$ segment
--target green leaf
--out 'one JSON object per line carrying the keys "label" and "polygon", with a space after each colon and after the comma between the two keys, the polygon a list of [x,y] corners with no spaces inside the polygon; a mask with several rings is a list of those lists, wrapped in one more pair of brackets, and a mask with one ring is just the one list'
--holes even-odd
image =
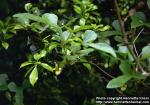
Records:
{"label": "green leaf", "polygon": [[4,91],[8,90],[8,88],[7,84],[2,84],[4,85],[0,85],[0,91]]}
{"label": "green leaf", "polygon": [[40,63],[41,66],[49,71],[53,72],[53,68],[47,64],[45,63]]}
{"label": "green leaf", "polygon": [[78,26],[74,27],[73,33],[74,32],[78,32],[84,30],[93,29],[93,26],[91,25],[86,25],[82,26]]}
{"label": "green leaf", "polygon": [[48,52],[50,52],[59,45],[57,44],[59,43],[54,42],[50,43],[50,46],[48,48]]}
{"label": "green leaf", "polygon": [[46,56],[47,52],[44,50],[43,49],[40,53],[41,58]]}
{"label": "green leaf", "polygon": [[82,12],[81,8],[78,6],[74,5],[74,9],[76,13],[81,14]]}
{"label": "green leaf", "polygon": [[79,52],[80,56],[84,56],[89,54],[90,53],[94,51],[94,49],[92,48],[86,48],[86,49],[78,51],[78,54]]}
{"label": "green leaf", "polygon": [[106,32],[101,32],[98,34],[104,37],[108,37],[117,35],[121,35],[121,33],[117,31],[104,31]]}
{"label": "green leaf", "polygon": [[[87,63],[81,63],[85,66],[83,67],[86,67],[90,72],[92,68],[91,65],[92,64]],[[79,60],[82,62],[89,62],[85,59],[83,58]]]}
{"label": "green leaf", "polygon": [[136,72],[134,73],[133,73],[132,77],[136,79],[145,79],[147,77],[145,76],[141,73],[140,72]]}
{"label": "green leaf", "polygon": [[91,43],[87,44],[87,45],[96,49],[110,54],[115,57],[117,57],[115,52],[113,48],[109,45],[106,43]]}
{"label": "green leaf", "polygon": [[16,92],[17,88],[16,84],[14,82],[10,82],[8,85],[8,89],[12,92]]}
{"label": "green leaf", "polygon": [[70,33],[69,31],[64,31],[62,35],[62,40],[66,41],[69,37]]}
{"label": "green leaf", "polygon": [[80,58],[79,57],[78,55],[65,55],[65,58],[69,61],[74,61]]}
{"label": "green leaf", "polygon": [[108,82],[110,83],[107,84],[107,88],[117,88],[122,86],[129,81],[132,77],[131,75],[123,75],[121,76],[120,76],[116,78],[115,78]]}
{"label": "green leaf", "polygon": [[146,23],[144,23],[146,20],[145,16],[143,12],[137,12],[131,17],[132,21],[131,24],[131,28],[135,28],[141,26],[142,26]]}
{"label": "green leaf", "polygon": [[45,24],[52,25],[57,25],[58,17],[54,14],[46,13],[42,15],[42,18],[45,22]]}
{"label": "green leaf", "polygon": [[120,25],[118,20],[114,20],[112,24],[112,25],[116,31],[122,32],[121,31]]}
{"label": "green leaf", "polygon": [[29,25],[29,18],[26,17],[24,12],[23,15],[21,12],[20,14],[16,14],[12,17],[18,18],[17,19],[16,18],[17,22],[21,23],[21,25],[16,25],[14,28],[15,29],[20,29],[24,28],[22,25]]}
{"label": "green leaf", "polygon": [[41,58],[46,56],[47,52],[44,50],[43,50],[39,53],[37,53],[33,55],[34,59],[37,60],[41,59]]}
{"label": "green leaf", "polygon": [[132,73],[131,67],[131,63],[128,61],[122,61],[120,65],[119,66],[120,69],[124,75],[131,75]]}
{"label": "green leaf", "polygon": [[72,42],[70,48],[69,48],[72,53],[75,54],[77,52],[81,49],[81,44],[79,43]]}
{"label": "green leaf", "polygon": [[8,77],[8,75],[6,74],[0,74],[0,86],[7,83]]}
{"label": "green leaf", "polygon": [[36,83],[38,79],[38,73],[37,66],[35,66],[31,73],[29,77],[30,82],[32,85],[33,87],[35,83]]}
{"label": "green leaf", "polygon": [[83,40],[85,43],[94,41],[97,37],[97,35],[94,31],[90,30],[86,30],[84,36],[83,35]]}
{"label": "green leaf", "polygon": [[25,62],[21,64],[20,68],[22,68],[29,65],[34,64],[31,62]]}
{"label": "green leaf", "polygon": [[83,18],[81,18],[79,22],[80,25],[83,26],[85,25],[85,21],[87,21]]}
{"label": "green leaf", "polygon": [[149,46],[145,46],[142,50],[142,59],[150,58],[150,46],[148,45]]}
{"label": "green leaf", "polygon": [[32,7],[32,4],[31,3],[27,3],[26,5],[25,3],[25,9],[26,11],[30,11]]}
{"label": "green leaf", "polygon": [[147,0],[147,4],[149,9],[150,9],[150,0]]}
{"label": "green leaf", "polygon": [[28,19],[38,22],[44,23],[43,19],[39,16],[33,15],[35,14],[25,13],[18,13],[20,14],[16,14],[12,17],[14,17],[22,19],[23,17],[24,20],[28,20]]}
{"label": "green leaf", "polygon": [[41,58],[40,54],[37,53],[33,55],[33,56],[35,60],[39,60]]}
{"label": "green leaf", "polygon": [[125,46],[119,45],[118,48],[119,46],[118,50],[120,53],[124,53],[127,54],[129,52],[127,47]]}
{"label": "green leaf", "polygon": [[10,45],[6,42],[2,41],[2,46],[7,50],[9,46]]}

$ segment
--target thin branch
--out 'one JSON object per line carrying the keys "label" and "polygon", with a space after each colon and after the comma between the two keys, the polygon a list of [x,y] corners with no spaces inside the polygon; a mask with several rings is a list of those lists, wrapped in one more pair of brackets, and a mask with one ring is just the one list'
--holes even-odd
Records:
{"label": "thin branch", "polygon": [[135,43],[138,38],[144,30],[144,29],[143,27],[136,37],[133,42],[133,45],[136,55],[139,56],[136,48]]}
{"label": "thin branch", "polygon": [[100,70],[105,74],[111,78],[114,79],[112,78],[116,78],[115,77],[109,74],[104,70],[100,67],[94,63],[90,62],[87,62],[77,61],[75,62],[83,63],[87,63],[92,65],[96,67]]}
{"label": "thin branch", "polygon": [[120,11],[117,0],[114,0],[114,4],[116,11],[120,26],[123,37],[123,40],[128,49],[132,56],[134,60],[138,66],[138,68],[142,71],[143,75],[147,75],[145,76],[149,75],[150,75],[150,74],[145,71],[141,65],[138,58],[134,52],[131,45],[129,45],[128,37],[127,36],[125,30],[124,22],[121,17],[120,12]]}
{"label": "thin branch", "polygon": [[144,30],[144,28],[142,28],[134,40],[133,43],[135,43],[138,38]]}

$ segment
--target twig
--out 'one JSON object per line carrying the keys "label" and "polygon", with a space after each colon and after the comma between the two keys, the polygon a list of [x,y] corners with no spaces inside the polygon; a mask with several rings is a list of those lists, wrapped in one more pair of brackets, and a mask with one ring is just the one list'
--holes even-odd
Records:
{"label": "twig", "polygon": [[135,42],[144,30],[144,28],[142,28],[134,40],[133,43],[135,43]]}
{"label": "twig", "polygon": [[144,29],[143,27],[136,37],[133,42],[133,45],[136,55],[139,56],[136,48],[135,43],[138,38],[144,30]]}
{"label": "twig", "polygon": [[41,40],[44,40],[50,37],[52,35],[49,35],[45,37]]}
{"label": "twig", "polygon": [[120,26],[123,37],[123,40],[128,49],[132,56],[134,60],[138,66],[138,68],[142,71],[143,75],[147,75],[146,76],[150,75],[150,74],[145,71],[141,65],[138,58],[134,52],[132,48],[133,47],[129,45],[128,37],[127,36],[125,31],[124,22],[121,17],[120,12],[120,11],[117,0],[114,0],[114,4],[116,11]]}
{"label": "twig", "polygon": [[104,70],[100,67],[94,63],[90,62],[87,62],[77,61],[75,62],[83,63],[87,63],[92,65],[96,67],[100,70],[105,74],[111,78],[114,79],[112,78],[116,78],[115,77],[109,74]]}

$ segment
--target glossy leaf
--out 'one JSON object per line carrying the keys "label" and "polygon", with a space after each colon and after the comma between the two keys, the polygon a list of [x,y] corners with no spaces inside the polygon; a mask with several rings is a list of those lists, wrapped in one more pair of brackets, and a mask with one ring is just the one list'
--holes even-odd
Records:
{"label": "glossy leaf", "polygon": [[58,44],[54,42],[50,43],[50,46],[48,48],[48,52],[52,52],[51,51],[58,46]]}
{"label": "glossy leaf", "polygon": [[120,65],[119,66],[120,69],[124,75],[131,75],[132,73],[131,67],[131,63],[128,61],[122,61]]}
{"label": "glossy leaf", "polygon": [[22,68],[29,65],[34,64],[31,62],[25,62],[21,64],[20,68]]}
{"label": "glossy leaf", "polygon": [[35,83],[36,83],[38,79],[38,73],[37,66],[35,66],[31,73],[29,77],[30,82],[32,85],[33,87]]}
{"label": "glossy leaf", "polygon": [[85,25],[86,20],[83,18],[81,18],[79,22],[80,25],[83,26]]}
{"label": "glossy leaf", "polygon": [[47,70],[53,72],[53,68],[47,64],[45,63],[40,63],[41,66]]}
{"label": "glossy leaf", "polygon": [[25,21],[25,19],[29,20],[27,19],[39,22],[43,22],[42,23],[44,22],[40,16],[37,16],[33,14],[27,13],[18,13],[20,14],[16,14],[12,17],[14,17],[22,19],[22,17]]}
{"label": "glossy leaf", "polygon": [[66,41],[69,37],[70,33],[69,31],[64,31],[62,35],[62,40]]}
{"label": "glossy leaf", "polygon": [[142,26],[146,23],[143,23],[146,21],[145,16],[143,12],[137,12],[131,17],[132,21],[131,24],[131,28],[135,28],[141,26]]}
{"label": "glossy leaf", "polygon": [[81,12],[82,12],[80,7],[75,5],[74,4],[74,9],[76,13],[81,14]]}
{"label": "glossy leaf", "polygon": [[145,46],[142,50],[142,59],[150,58],[150,46],[148,45],[149,46]]}
{"label": "glossy leaf", "polygon": [[57,25],[58,17],[54,14],[46,13],[42,15],[42,18],[45,22],[45,24],[52,25]]}
{"label": "glossy leaf", "polygon": [[90,30],[86,30],[84,36],[83,35],[83,40],[85,43],[94,41],[97,37],[97,35],[94,31]]}
{"label": "glossy leaf", "polygon": [[43,50],[39,53],[37,53],[33,55],[34,59],[37,60],[41,59],[42,57],[46,56],[46,53],[48,53],[44,50]]}
{"label": "glossy leaf", "polygon": [[109,45],[106,43],[91,43],[87,44],[87,45],[96,49],[110,54],[115,57],[117,57],[115,52],[113,48]]}
{"label": "glossy leaf", "polygon": [[[86,67],[90,72],[92,68],[91,65],[92,64],[87,63],[82,63],[84,67]],[[89,62],[87,60],[83,58],[84,59],[80,59],[81,62]]]}
{"label": "glossy leaf", "polygon": [[37,53],[33,55],[33,56],[35,60],[39,60],[41,57],[41,55]]}
{"label": "glossy leaf", "polygon": [[118,50],[120,53],[128,53],[129,52],[127,47],[125,46],[117,46],[119,47]]}
{"label": "glossy leaf", "polygon": [[117,88],[122,86],[129,81],[132,77],[131,75],[123,75],[121,76],[120,76],[116,78],[115,78],[108,82],[110,83],[107,84],[107,88]]}
{"label": "glossy leaf", "polygon": [[112,25],[115,30],[121,32],[121,30],[120,25],[118,20],[114,20],[116,21],[113,21]]}
{"label": "glossy leaf", "polygon": [[78,52],[80,55],[81,56],[87,55],[95,50],[91,48],[88,48],[83,50],[78,51]]}
{"label": "glossy leaf", "polygon": [[7,50],[9,46],[10,45],[6,42],[2,41],[2,46]]}
{"label": "glossy leaf", "polygon": [[104,31],[106,32],[101,32],[100,33],[99,32],[100,36],[107,37],[119,35],[121,35],[121,33],[117,31]]}

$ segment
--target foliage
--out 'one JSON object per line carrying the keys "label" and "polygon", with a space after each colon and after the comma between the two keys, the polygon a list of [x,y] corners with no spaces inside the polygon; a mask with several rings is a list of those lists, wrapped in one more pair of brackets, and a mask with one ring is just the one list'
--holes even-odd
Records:
{"label": "foliage", "polygon": [[[14,105],[31,105],[35,104],[40,105],[44,104],[47,105],[51,103],[55,105],[95,105],[95,97],[100,95],[105,96],[115,93],[116,96],[123,95],[135,94],[135,89],[138,89],[144,85],[148,86],[148,82],[150,66],[150,46],[147,37],[142,37],[143,33],[149,30],[150,24],[148,20],[149,16],[145,13],[141,11],[136,12],[132,15],[128,16],[129,9],[134,5],[140,1],[136,0],[120,0],[118,4],[116,3],[114,10],[119,14],[119,10],[121,10],[121,17],[117,17],[113,17],[113,21],[110,25],[106,24],[105,19],[102,15],[106,12],[99,12],[99,4],[101,0],[75,0],[71,1],[63,0],[39,0],[39,2],[27,3],[25,5],[25,11],[21,11],[0,21],[0,42],[1,40],[0,52],[4,53],[4,59],[7,59],[7,53],[17,53],[21,60],[18,63],[18,59],[8,64],[14,69],[5,71],[1,71],[0,78],[0,90],[6,94],[6,98],[8,102]],[[150,0],[147,0],[145,10],[149,11]],[[15,78],[11,76],[18,74],[20,76]],[[124,20],[121,18],[123,17],[127,18]],[[118,10],[117,5],[121,8]],[[17,46],[18,49],[13,49]],[[103,2],[109,2],[104,0]]]}

